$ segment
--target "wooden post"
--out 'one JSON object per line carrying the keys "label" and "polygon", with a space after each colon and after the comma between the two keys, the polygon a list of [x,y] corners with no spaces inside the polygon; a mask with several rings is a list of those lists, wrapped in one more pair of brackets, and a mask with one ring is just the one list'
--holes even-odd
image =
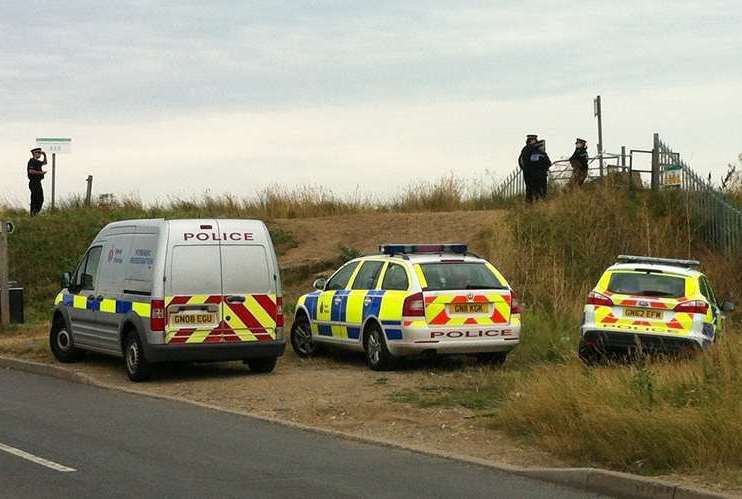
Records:
{"label": "wooden post", "polygon": [[10,320],[9,289],[8,264],[7,225],[5,221],[0,220],[0,317],[0,326],[5,327],[9,324]]}
{"label": "wooden post", "polygon": [[597,118],[598,134],[598,142],[597,147],[598,151],[599,161],[600,176],[602,177],[604,174],[603,145],[602,126],[602,113],[601,98],[599,94],[594,100],[594,113]]}
{"label": "wooden post", "polygon": [[51,210],[55,210],[55,190],[56,168],[56,153],[52,153],[52,175],[51,198]]}
{"label": "wooden post", "polygon": [[85,206],[89,207],[91,204],[92,188],[93,176],[89,174],[86,180],[87,184],[86,196],[85,201]]}

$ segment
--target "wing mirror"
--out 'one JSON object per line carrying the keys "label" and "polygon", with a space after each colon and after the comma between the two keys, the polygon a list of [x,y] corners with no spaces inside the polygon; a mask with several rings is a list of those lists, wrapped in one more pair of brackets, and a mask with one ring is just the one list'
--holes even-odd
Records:
{"label": "wing mirror", "polygon": [[69,272],[65,272],[61,274],[60,279],[60,283],[61,289],[67,289],[70,287],[71,283],[71,273]]}
{"label": "wing mirror", "polygon": [[327,282],[326,278],[322,277],[320,277],[313,282],[313,287],[317,290],[324,291]]}
{"label": "wing mirror", "polygon": [[728,301],[724,301],[721,306],[721,310],[724,312],[728,313],[734,311],[736,307],[734,303]]}

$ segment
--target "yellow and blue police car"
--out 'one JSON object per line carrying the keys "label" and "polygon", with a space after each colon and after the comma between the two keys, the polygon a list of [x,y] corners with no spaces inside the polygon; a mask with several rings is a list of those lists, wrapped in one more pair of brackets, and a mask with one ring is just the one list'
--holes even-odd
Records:
{"label": "yellow and blue police car", "polygon": [[299,356],[311,356],[321,345],[331,345],[365,353],[369,367],[375,371],[392,369],[399,357],[420,354],[475,354],[483,361],[499,364],[504,362],[508,353],[520,342],[521,308],[516,296],[506,279],[490,262],[469,253],[465,244],[390,244],[381,246],[379,254],[360,257],[345,263],[328,279],[320,278],[313,283],[316,290],[298,298],[290,342]]}
{"label": "yellow and blue police car", "polygon": [[701,264],[696,260],[682,260],[626,255],[620,255],[617,262],[606,270],[588,296],[584,311],[579,352],[580,358],[589,363],[599,360],[611,355],[640,352],[657,353],[689,352],[705,349],[712,345],[722,329],[724,313],[734,309],[734,305],[728,302],[718,302],[709,279],[696,268]]}

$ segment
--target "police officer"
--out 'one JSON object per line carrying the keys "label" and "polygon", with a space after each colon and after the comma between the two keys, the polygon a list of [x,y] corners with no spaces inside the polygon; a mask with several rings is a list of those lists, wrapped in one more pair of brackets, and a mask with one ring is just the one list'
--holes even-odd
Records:
{"label": "police officer", "polygon": [[569,161],[573,171],[570,181],[570,186],[575,187],[582,186],[587,177],[588,171],[588,157],[587,144],[585,140],[577,137],[573,155],[569,159]]}
{"label": "police officer", "polygon": [[526,146],[523,148],[519,157],[519,166],[523,172],[523,176],[526,187],[526,201],[529,202],[545,197],[547,192],[547,182],[548,172],[551,162],[545,151],[545,141],[538,139],[537,135],[527,135]]}
{"label": "police officer", "polygon": [[[47,172],[42,169],[47,163],[46,153],[40,148],[35,148],[31,150],[32,158],[28,160],[27,173],[29,181],[29,188],[31,193],[30,208],[30,215],[34,216],[40,212],[43,204],[44,199],[43,190],[41,182]],[[43,161],[41,158],[43,155]]]}

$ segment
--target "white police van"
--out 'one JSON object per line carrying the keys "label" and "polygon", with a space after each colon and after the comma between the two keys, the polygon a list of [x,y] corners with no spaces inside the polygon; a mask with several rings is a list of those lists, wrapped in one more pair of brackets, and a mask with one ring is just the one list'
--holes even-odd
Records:
{"label": "white police van", "polygon": [[154,363],[169,361],[213,361],[244,360],[254,372],[271,372],[285,348],[283,333],[282,290],[276,254],[267,228],[263,222],[255,220],[221,220],[213,219],[179,220],[150,219],[122,221],[109,224],[94,239],[74,272],[62,274],[62,291],[57,295],[50,328],[50,347],[57,360],[71,362],[81,359],[87,350],[122,357],[130,380],[139,381],[149,377]]}

